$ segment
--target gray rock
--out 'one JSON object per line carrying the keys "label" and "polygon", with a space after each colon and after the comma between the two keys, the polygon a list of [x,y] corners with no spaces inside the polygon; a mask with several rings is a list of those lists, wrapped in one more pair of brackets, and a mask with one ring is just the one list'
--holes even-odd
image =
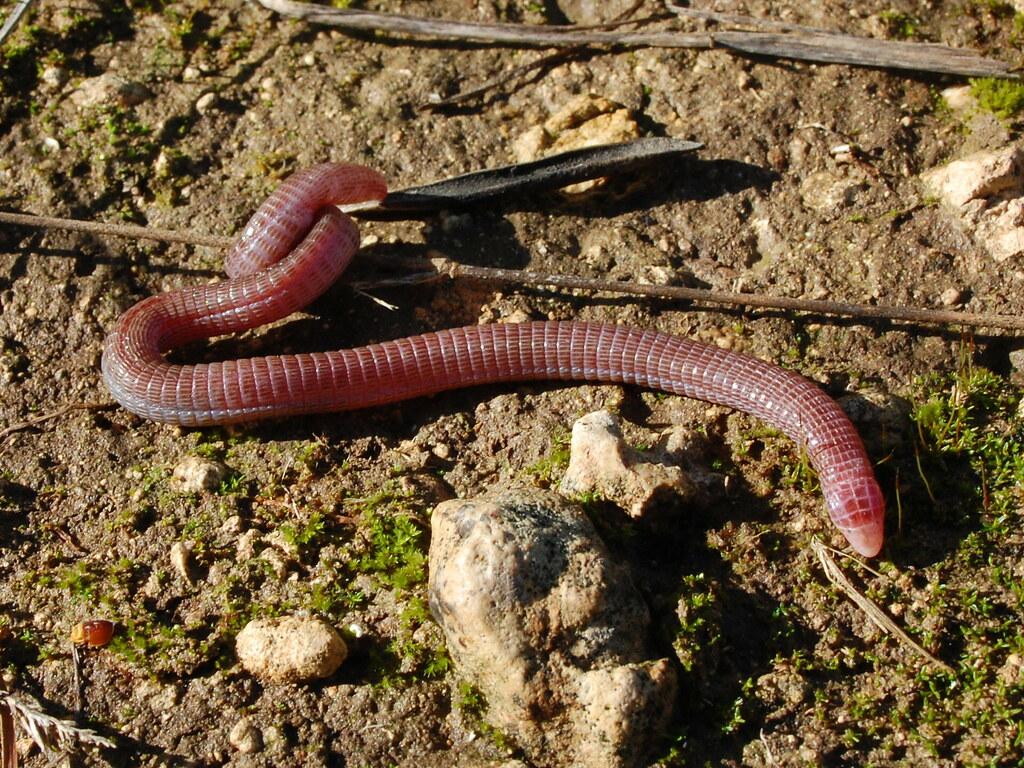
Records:
{"label": "gray rock", "polygon": [[676,683],[673,669],[666,660],[649,662],[644,643],[650,615],[626,570],[613,561],[583,510],[548,492],[504,491],[482,499],[447,501],[433,511],[429,585],[431,609],[441,626],[458,670],[482,690],[489,704],[488,719],[522,746],[530,760],[538,766],[628,766],[637,764],[669,714]]}
{"label": "gray rock", "polygon": [[563,495],[574,496],[594,492],[624,508],[631,517],[638,518],[659,502],[669,499],[675,500],[692,498],[695,493],[694,485],[679,466],[658,461],[650,454],[638,451],[628,446],[623,438],[618,419],[606,410],[589,413],[573,425],[570,447],[570,462],[559,488]]}
{"label": "gray rock", "polygon": [[236,637],[236,652],[243,667],[261,681],[276,683],[300,683],[328,677],[334,673],[347,657],[347,647],[337,631],[325,621],[313,617],[288,616],[280,618],[250,621]]}

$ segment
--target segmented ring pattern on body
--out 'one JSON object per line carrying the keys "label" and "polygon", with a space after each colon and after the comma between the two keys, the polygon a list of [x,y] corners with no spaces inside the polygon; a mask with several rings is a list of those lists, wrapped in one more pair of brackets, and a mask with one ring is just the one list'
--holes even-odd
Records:
{"label": "segmented ring pattern on body", "polygon": [[227,281],[162,294],[143,300],[124,313],[106,340],[102,364],[104,380],[114,397],[127,409],[149,419],[185,425],[221,424],[290,415],[361,408],[488,382],[546,379],[628,383],[718,403],[758,416],[787,434],[803,448],[818,473],[830,516],[858,552],[873,557],[882,546],[884,501],[861,440],[845,413],[820,388],[800,375],[754,358],[660,332],[601,323],[555,321],[474,326],[424,334],[353,349],[306,354],[276,355],[194,365],[170,364],[162,354],[195,339],[238,332],[280,319],[306,306],[337,280],[359,247],[356,224],[333,205],[384,199],[386,183],[378,173],[357,165],[323,164],[292,175],[261,206],[226,256]]}

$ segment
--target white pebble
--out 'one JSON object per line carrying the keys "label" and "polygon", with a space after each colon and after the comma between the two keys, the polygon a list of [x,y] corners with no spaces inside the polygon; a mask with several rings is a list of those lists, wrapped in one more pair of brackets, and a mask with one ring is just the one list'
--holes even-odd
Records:
{"label": "white pebble", "polygon": [[282,618],[253,620],[236,637],[236,652],[243,667],[260,680],[279,683],[299,683],[330,677],[344,661],[348,652],[344,642],[334,627],[319,618],[296,616],[287,616]]}
{"label": "white pebble", "polygon": [[196,110],[201,114],[204,114],[214,108],[217,102],[217,95],[212,92],[208,92],[199,97],[195,105]]}

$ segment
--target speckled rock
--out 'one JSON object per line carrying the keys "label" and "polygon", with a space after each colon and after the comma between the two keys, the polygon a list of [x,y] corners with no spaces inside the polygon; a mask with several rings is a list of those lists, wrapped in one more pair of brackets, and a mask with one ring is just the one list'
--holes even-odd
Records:
{"label": "speckled rock", "polygon": [[172,473],[172,477],[180,491],[187,493],[198,493],[216,490],[227,475],[228,468],[222,463],[195,456],[188,456],[177,464]]}
{"label": "speckled rock", "polygon": [[337,631],[325,621],[313,617],[287,616],[282,618],[253,620],[236,637],[236,652],[243,667],[252,674],[265,682],[284,683],[300,683],[330,677],[344,661],[347,655],[347,647]]}
{"label": "speckled rock", "polygon": [[230,731],[228,737],[229,743],[242,754],[251,754],[259,752],[263,749],[263,735],[259,728],[246,716],[237,721]]}
{"label": "speckled rock", "polygon": [[673,667],[665,660],[651,661],[643,645],[650,616],[626,569],[614,562],[582,509],[547,492],[510,490],[480,499],[448,501],[438,506],[433,513],[429,585],[431,609],[445,633],[449,650],[461,674],[479,686],[489,702],[488,719],[520,744],[531,761],[538,766],[628,766],[638,764],[669,713],[676,683]]}
{"label": "speckled rock", "polygon": [[1011,190],[1019,191],[1024,183],[1024,147],[1010,146],[999,150],[978,152],[922,174],[922,180],[927,187],[952,206],[963,206],[974,200],[983,200]]}
{"label": "speckled rock", "polygon": [[680,467],[659,462],[650,454],[633,449],[624,441],[618,419],[606,410],[586,414],[573,425],[570,449],[570,462],[559,488],[561,494],[573,496],[594,492],[624,508],[633,518],[638,518],[655,505],[666,500],[678,500],[692,497],[695,492],[694,486]]}
{"label": "speckled rock", "polygon": [[142,83],[127,80],[110,72],[95,77],[83,80],[72,94],[71,99],[79,108],[86,108],[103,105],[116,105],[124,107],[133,107],[153,97],[152,92]]}
{"label": "speckled rock", "polygon": [[927,190],[936,195],[952,209],[965,229],[971,232],[975,240],[998,262],[1024,255],[1024,146],[1012,145],[996,150],[982,151],[925,172],[920,178]]}

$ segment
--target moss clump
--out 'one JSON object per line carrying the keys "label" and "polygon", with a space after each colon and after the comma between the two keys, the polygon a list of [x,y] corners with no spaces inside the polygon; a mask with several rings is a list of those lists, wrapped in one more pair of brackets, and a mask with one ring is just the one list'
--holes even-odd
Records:
{"label": "moss clump", "polygon": [[906,40],[918,37],[920,30],[920,20],[911,15],[890,9],[879,14],[879,18],[885,26],[888,33],[894,39]]}
{"label": "moss clump", "polygon": [[1024,107],[1024,83],[1019,81],[996,78],[977,78],[970,81],[971,92],[981,108],[991,112],[1001,119],[1010,119],[1016,116]]}

